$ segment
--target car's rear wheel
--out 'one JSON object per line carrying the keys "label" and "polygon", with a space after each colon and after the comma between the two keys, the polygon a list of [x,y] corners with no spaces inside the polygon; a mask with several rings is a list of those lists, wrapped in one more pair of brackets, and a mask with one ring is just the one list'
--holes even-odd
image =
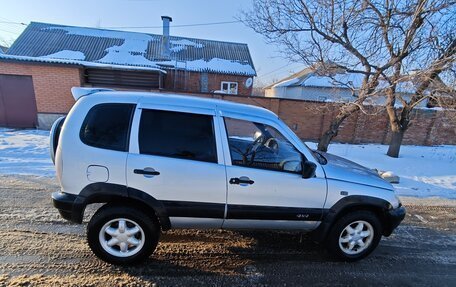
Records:
{"label": "car's rear wheel", "polygon": [[378,245],[381,238],[382,230],[381,223],[378,218],[374,213],[367,211],[355,211],[344,216],[337,221],[333,226],[330,231],[327,241],[328,248],[334,256],[346,261],[354,261],[359,260],[369,255]]}
{"label": "car's rear wheel", "polygon": [[98,210],[89,222],[87,229],[87,237],[89,245],[95,255],[103,260],[113,264],[125,265],[138,263],[150,256],[156,248],[160,233],[159,228],[150,216],[141,211],[131,207],[107,204]]}

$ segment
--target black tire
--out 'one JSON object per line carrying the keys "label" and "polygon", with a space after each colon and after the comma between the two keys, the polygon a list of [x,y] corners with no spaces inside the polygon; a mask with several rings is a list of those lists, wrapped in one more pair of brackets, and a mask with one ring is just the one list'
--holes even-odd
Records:
{"label": "black tire", "polygon": [[[327,247],[331,254],[335,256],[337,259],[351,262],[359,260],[369,255],[378,245],[381,239],[382,233],[382,226],[380,221],[377,216],[373,212],[367,211],[355,211],[345,215],[336,221],[332,227],[329,233],[326,241]],[[362,251],[356,254],[347,254],[342,248],[339,243],[339,238],[344,230],[348,225],[358,221],[364,221],[370,224],[373,229],[373,236],[368,247]]]}
{"label": "black tire", "polygon": [[[151,217],[141,210],[128,206],[123,206],[116,204],[106,204],[97,211],[91,219],[87,227],[87,238],[89,246],[96,256],[109,263],[119,265],[130,265],[139,263],[149,257],[155,250],[159,240],[160,232],[159,226]],[[111,254],[103,248],[99,238],[101,229],[109,222],[118,218],[121,219],[126,219],[135,223],[143,230],[144,238],[140,232],[140,238],[145,242],[140,249],[134,251],[134,255],[122,257]],[[131,224],[129,221],[127,224]]]}

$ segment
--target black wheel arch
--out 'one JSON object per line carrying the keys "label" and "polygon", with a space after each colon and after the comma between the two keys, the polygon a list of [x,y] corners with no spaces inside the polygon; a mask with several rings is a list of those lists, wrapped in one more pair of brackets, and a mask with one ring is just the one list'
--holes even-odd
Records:
{"label": "black wheel arch", "polygon": [[387,227],[386,213],[393,208],[388,201],[377,197],[357,195],[353,195],[342,198],[338,201],[329,209],[324,212],[321,224],[318,227],[312,234],[313,241],[321,242],[325,241],[328,234],[332,226],[338,219],[347,214],[355,211],[362,210],[371,211],[377,215],[383,227]]}
{"label": "black wheel arch", "polygon": [[128,204],[140,208],[148,214],[153,213],[158,221],[163,231],[169,230],[172,227],[166,210],[162,203],[150,195],[140,190],[117,184],[107,183],[93,183],[88,185],[82,190],[73,203],[71,221],[79,223],[82,223],[84,212],[87,206],[88,205],[94,203],[111,203]]}

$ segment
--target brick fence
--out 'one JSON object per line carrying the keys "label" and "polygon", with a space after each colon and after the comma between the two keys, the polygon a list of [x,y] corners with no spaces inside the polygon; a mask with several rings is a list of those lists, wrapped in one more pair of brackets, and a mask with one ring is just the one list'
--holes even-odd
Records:
{"label": "brick fence", "polygon": [[[331,103],[312,102],[288,99],[282,99],[258,97],[244,97],[228,95],[205,95],[205,97],[213,97],[231,101],[265,107],[274,112],[292,128],[299,137],[305,140],[317,141],[326,130],[332,120],[337,114],[340,108],[339,104]],[[456,110],[447,111],[435,109],[417,109],[412,112],[411,125],[404,137],[404,144],[423,145],[439,145],[443,144],[456,145]],[[380,143],[385,144],[389,143],[391,135],[387,113],[379,107],[366,107],[364,112],[358,112],[346,119],[334,141],[348,143]]]}

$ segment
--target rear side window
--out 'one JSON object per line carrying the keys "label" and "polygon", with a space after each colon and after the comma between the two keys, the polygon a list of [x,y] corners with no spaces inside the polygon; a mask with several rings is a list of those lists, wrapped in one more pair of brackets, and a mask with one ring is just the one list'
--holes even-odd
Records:
{"label": "rear side window", "polygon": [[131,104],[101,104],[93,107],[86,116],[80,131],[80,138],[82,142],[90,146],[119,151],[128,151],[128,145],[130,125],[135,105]]}
{"label": "rear side window", "polygon": [[141,154],[155,155],[186,159],[209,162],[217,162],[216,147],[213,125],[213,117],[208,115],[202,115],[169,111],[149,110],[144,109],[142,112],[139,133],[139,148]]}

